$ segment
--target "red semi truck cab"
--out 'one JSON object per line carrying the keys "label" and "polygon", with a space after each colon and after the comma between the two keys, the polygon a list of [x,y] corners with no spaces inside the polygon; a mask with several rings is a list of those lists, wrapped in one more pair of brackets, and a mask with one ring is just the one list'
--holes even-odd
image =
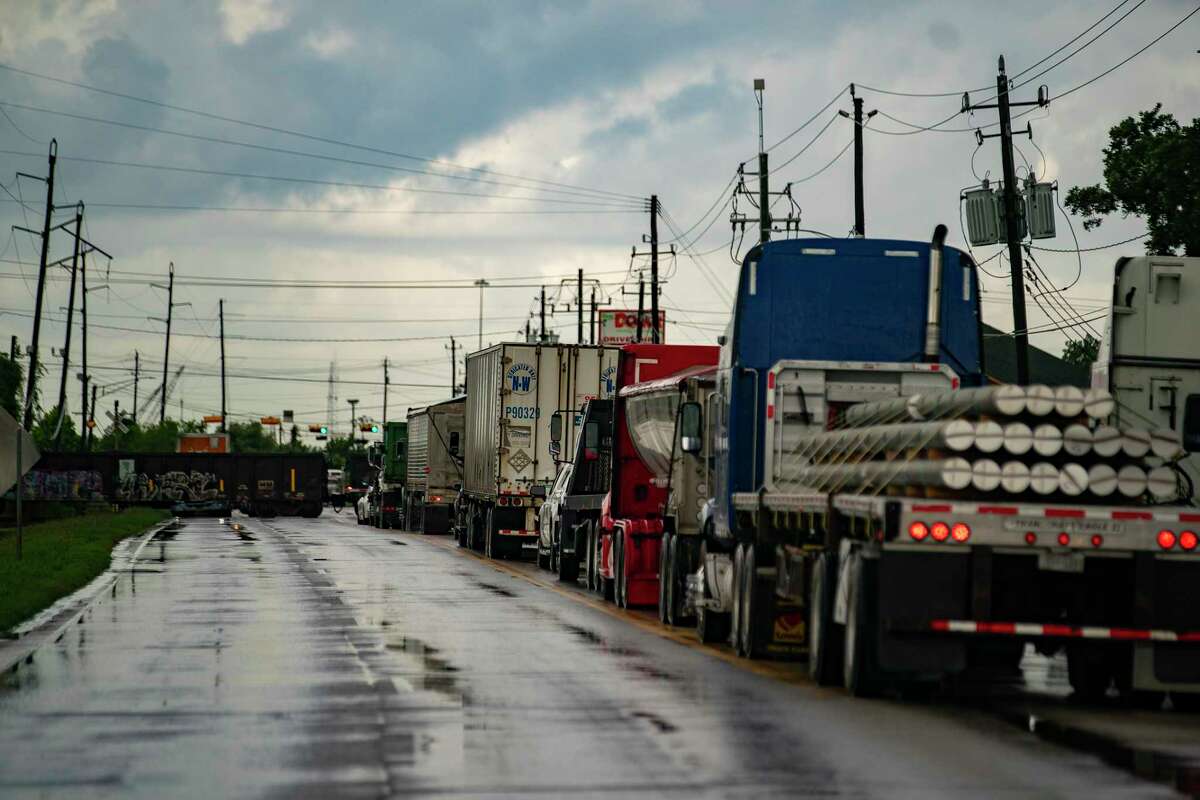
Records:
{"label": "red semi truck cab", "polygon": [[[659,592],[659,551],[664,532],[664,514],[668,489],[654,478],[654,474],[638,455],[626,426],[625,403],[614,394],[612,472],[610,490],[601,511],[596,559],[598,576],[603,583],[612,587],[613,598],[621,607],[657,605]],[[715,346],[690,345],[629,344],[622,347],[619,355],[616,388],[674,375],[691,367],[717,365],[720,349]]]}

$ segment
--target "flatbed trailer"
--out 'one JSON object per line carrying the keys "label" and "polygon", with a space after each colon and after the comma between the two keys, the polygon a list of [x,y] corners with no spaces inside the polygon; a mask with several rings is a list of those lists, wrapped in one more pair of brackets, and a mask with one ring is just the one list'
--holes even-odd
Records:
{"label": "flatbed trailer", "polygon": [[1112,684],[1125,693],[1200,690],[1200,631],[1194,609],[1200,605],[1200,558],[1196,557],[1200,512],[1191,507],[946,500],[868,495],[778,491],[734,495],[736,513],[777,542],[767,588],[778,598],[807,606],[810,670],[821,683],[843,682],[854,691],[872,691],[887,679],[924,679],[955,673],[986,660],[1014,669],[1027,641],[1044,651],[1066,646],[1076,692],[1101,696]]}
{"label": "flatbed trailer", "polygon": [[[967,254],[944,245],[941,225],[930,243],[883,240],[793,240],[754,247],[743,262],[734,314],[724,342],[708,436],[715,453],[715,494],[705,526],[709,554],[688,585],[694,607],[731,616],[732,642],[742,657],[807,657],[810,671],[820,683],[842,683],[854,694],[870,694],[888,683],[939,680],[978,666],[1015,671],[1027,642],[1047,654],[1065,649],[1071,686],[1080,697],[1097,698],[1113,687],[1132,700],[1160,701],[1165,690],[1187,705],[1200,689],[1200,512],[1190,491],[1166,501],[1135,462],[1147,452],[1123,445],[1121,455],[1086,450],[1090,468],[1139,470],[1141,487],[1091,489],[1068,476],[1091,473],[1065,454],[1015,459],[1016,467],[1045,467],[1055,480],[1036,489],[1000,487],[995,442],[974,438],[965,446],[972,462],[956,458],[938,420],[954,419],[998,431],[1011,420],[1026,430],[1049,417],[1097,434],[1112,412],[1112,395],[1100,388],[1090,399],[1068,386],[1061,411],[1056,393],[1044,386],[985,388],[975,264]],[[1177,433],[1159,431],[1176,450],[1147,457],[1144,467],[1168,474],[1179,454]],[[994,483],[974,468],[984,462],[997,472]],[[1002,409],[1008,395],[1021,397],[1019,408]],[[1139,439],[1123,427],[1121,441]]]}

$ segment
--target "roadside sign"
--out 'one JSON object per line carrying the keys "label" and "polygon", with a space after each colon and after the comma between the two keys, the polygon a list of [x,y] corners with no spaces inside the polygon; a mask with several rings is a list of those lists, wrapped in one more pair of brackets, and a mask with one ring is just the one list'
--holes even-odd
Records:
{"label": "roadside sign", "polygon": [[[636,341],[637,323],[637,309],[599,309],[599,344],[612,345],[626,344]],[[652,319],[652,312],[647,310],[642,312],[642,342],[651,341]],[[659,342],[665,342],[665,311],[659,310]]]}
{"label": "roadside sign", "polygon": [[221,415],[205,415],[203,418],[203,422],[206,424],[220,424],[222,420]]}
{"label": "roadside sign", "polygon": [[128,428],[125,424],[122,418],[114,414],[112,411],[106,410],[105,413],[106,415],[117,429],[122,433],[128,433]]}
{"label": "roadside sign", "polygon": [[260,418],[260,424],[266,426],[275,426],[280,424],[280,418],[273,416],[266,416]]}
{"label": "roadside sign", "polygon": [[283,410],[283,421],[289,423],[294,422],[294,417],[293,410]]}

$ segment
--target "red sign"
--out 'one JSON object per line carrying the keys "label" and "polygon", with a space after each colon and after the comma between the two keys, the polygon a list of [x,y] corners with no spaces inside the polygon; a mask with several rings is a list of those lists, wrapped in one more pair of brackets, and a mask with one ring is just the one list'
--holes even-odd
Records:
{"label": "red sign", "polygon": [[[636,309],[599,309],[599,344],[616,345],[631,343],[637,341],[637,327],[638,317]],[[642,341],[649,342],[652,338],[652,323],[653,317],[651,311],[643,311],[641,320],[642,332]],[[659,343],[665,343],[665,311],[659,310]]]}

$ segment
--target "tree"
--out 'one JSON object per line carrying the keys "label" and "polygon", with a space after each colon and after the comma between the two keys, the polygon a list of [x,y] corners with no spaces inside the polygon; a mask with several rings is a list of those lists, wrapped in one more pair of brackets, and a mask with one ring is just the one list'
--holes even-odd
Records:
{"label": "tree", "polygon": [[1099,227],[1106,216],[1116,213],[1145,217],[1150,236],[1146,244],[1146,253],[1200,255],[1200,118],[1194,119],[1190,126],[1181,126],[1171,114],[1161,113],[1161,103],[1152,109],[1125,119],[1109,130],[1109,146],[1104,149],[1104,184],[1074,187],[1067,193],[1066,206],[1077,214],[1085,215],[1084,227],[1089,230]]}
{"label": "tree", "polygon": [[0,354],[0,406],[20,422],[23,396],[23,370],[18,362],[4,354]]}
{"label": "tree", "polygon": [[[35,421],[32,433],[34,440],[40,451],[47,452],[54,450],[55,432],[57,428],[59,409],[55,407],[45,413]],[[59,447],[66,452],[73,452],[79,449],[80,443],[80,437],[75,426],[72,415],[68,414],[63,419],[62,428],[59,439]]]}
{"label": "tree", "polygon": [[1070,364],[1085,366],[1090,366],[1097,358],[1100,344],[1099,340],[1087,333],[1082,340],[1070,340],[1066,342],[1062,355],[1062,360]]}

